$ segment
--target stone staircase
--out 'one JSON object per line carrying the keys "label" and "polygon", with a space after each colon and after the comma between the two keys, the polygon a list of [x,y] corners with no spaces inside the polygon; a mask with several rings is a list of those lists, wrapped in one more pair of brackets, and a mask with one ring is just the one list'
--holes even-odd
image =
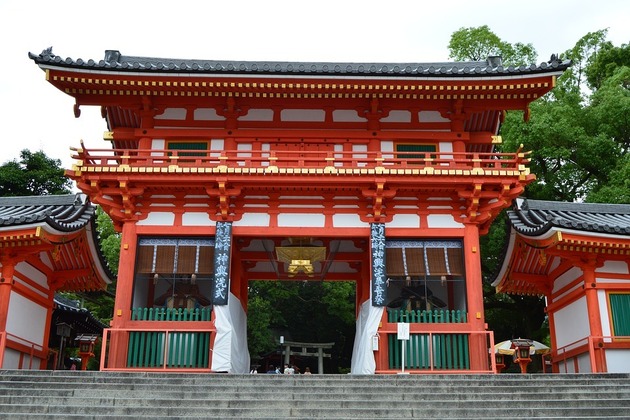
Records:
{"label": "stone staircase", "polygon": [[267,419],[290,418],[382,419],[423,418],[445,419],[486,418],[502,419],[515,418],[630,418],[630,374],[482,375],[267,375],[197,374],[0,370],[0,418],[5,419],[125,418],[250,418]]}

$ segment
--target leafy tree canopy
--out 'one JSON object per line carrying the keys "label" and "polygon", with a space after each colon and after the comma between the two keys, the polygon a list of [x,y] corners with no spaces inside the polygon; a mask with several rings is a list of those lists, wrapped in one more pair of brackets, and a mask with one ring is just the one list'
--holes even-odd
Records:
{"label": "leafy tree canopy", "polygon": [[537,53],[532,44],[525,44],[519,43],[511,44],[502,40],[494,33],[490,29],[487,25],[477,27],[461,28],[452,34],[448,45],[449,53],[449,57],[458,61],[482,61],[491,56],[501,56],[503,61],[504,65],[517,65],[530,64],[535,62],[537,58]]}
{"label": "leafy tree canopy", "polygon": [[70,193],[71,181],[64,176],[64,170],[61,166],[61,160],[49,158],[43,151],[32,152],[27,149],[23,149],[20,154],[20,160],[15,160],[9,161],[0,166],[0,196],[19,196],[50,195],[65,194]]}

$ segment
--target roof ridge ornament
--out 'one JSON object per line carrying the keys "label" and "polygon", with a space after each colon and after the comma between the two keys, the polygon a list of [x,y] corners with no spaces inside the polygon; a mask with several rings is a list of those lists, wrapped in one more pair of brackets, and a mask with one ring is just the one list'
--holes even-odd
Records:
{"label": "roof ridge ornament", "polygon": [[119,50],[105,50],[105,54],[104,59],[105,62],[114,63],[120,63],[121,55],[121,54]]}
{"label": "roof ridge ornament", "polygon": [[486,60],[486,63],[492,68],[497,68],[501,66],[502,66],[502,57],[500,56],[488,56]]}

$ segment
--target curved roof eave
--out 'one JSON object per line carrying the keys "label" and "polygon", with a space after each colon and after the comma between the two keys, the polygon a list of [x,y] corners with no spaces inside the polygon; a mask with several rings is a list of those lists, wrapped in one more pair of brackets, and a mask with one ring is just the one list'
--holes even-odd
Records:
{"label": "curved roof eave", "polygon": [[429,77],[499,77],[561,73],[571,65],[571,60],[560,60],[554,56],[546,63],[517,66],[503,66],[500,57],[490,57],[484,61],[409,63],[310,62],[270,61],[238,61],[160,58],[150,57],[124,56],[117,50],[107,50],[103,60],[63,58],[54,54],[51,47],[38,54],[29,53],[29,58],[42,67],[49,66],[61,68],[111,72],[128,72],[156,74],[172,73],[227,75],[260,75],[343,77],[389,77],[406,78]]}
{"label": "curved roof eave", "polygon": [[519,200],[508,214],[509,221],[515,230],[523,235],[531,237],[543,235],[553,228],[560,230],[568,230],[580,232],[590,232],[613,235],[630,235],[630,205],[616,204],[572,203],[537,200]]}

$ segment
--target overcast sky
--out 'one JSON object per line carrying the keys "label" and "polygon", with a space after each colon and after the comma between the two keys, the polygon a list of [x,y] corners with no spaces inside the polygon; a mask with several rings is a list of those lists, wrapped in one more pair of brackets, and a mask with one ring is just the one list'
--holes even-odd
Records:
{"label": "overcast sky", "polygon": [[291,1],[269,0],[176,1],[138,0],[0,0],[0,40],[2,59],[0,67],[0,164],[18,157],[21,149],[42,150],[49,156],[60,160],[67,169],[73,164],[69,148],[84,140],[87,148],[107,148],[109,144],[101,139],[106,126],[99,109],[83,107],[81,117],[75,120],[72,109],[73,100],[45,81],[44,74],[27,56],[28,52],[38,53],[52,45],[54,54],[65,57],[102,60],[106,49],[119,50],[124,55],[187,59],[376,62],[419,62],[448,61],[448,44],[451,34],[460,28],[486,25],[505,42],[532,43],[538,52],[538,62],[547,61],[552,53],[563,53],[589,32],[608,28],[608,38],[616,47],[630,42],[630,2],[626,0],[531,0],[525,1],[495,0],[419,0],[401,1],[341,0]]}

